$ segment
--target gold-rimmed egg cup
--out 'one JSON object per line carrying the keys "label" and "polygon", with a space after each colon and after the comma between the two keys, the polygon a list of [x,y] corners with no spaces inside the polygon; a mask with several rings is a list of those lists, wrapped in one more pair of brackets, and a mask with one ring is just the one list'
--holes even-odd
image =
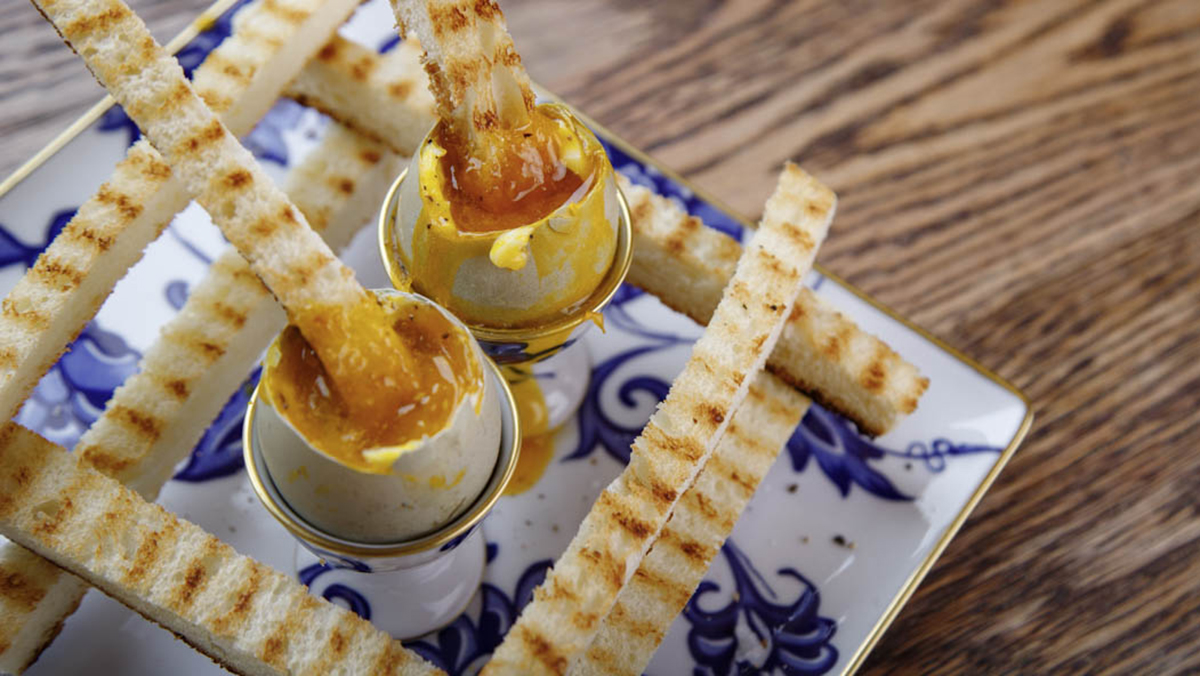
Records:
{"label": "gold-rimmed egg cup", "polygon": [[298,562],[307,556],[328,567],[339,581],[373,599],[372,622],[399,639],[415,638],[445,626],[461,614],[481,584],[485,563],[485,544],[479,526],[498,501],[516,470],[522,436],[515,398],[499,367],[484,355],[485,387],[493,387],[500,403],[500,442],[491,474],[481,492],[465,510],[441,526],[419,536],[388,542],[362,542],[329,532],[302,516],[284,497],[265,460],[259,426],[260,414],[267,403],[260,401],[261,380],[250,399],[243,425],[244,461],[253,490],[266,509],[298,542],[297,571],[304,567]]}
{"label": "gold-rimmed egg cup", "polygon": [[[547,422],[539,424],[526,422],[525,431],[539,433],[558,427],[573,415],[582,400],[590,374],[590,360],[585,348],[578,341],[591,325],[598,322],[604,309],[616,294],[628,273],[632,260],[632,221],[627,201],[619,187],[614,185],[618,208],[615,252],[610,265],[598,285],[589,296],[569,313],[537,325],[509,327],[499,327],[464,321],[487,355],[500,366],[505,379],[513,386],[523,415],[532,408],[525,399],[531,386],[536,387],[533,396],[544,396],[535,378],[548,373],[554,374],[554,381],[569,386],[555,398]],[[411,172],[407,167],[397,177],[387,194],[380,212],[378,226],[378,245],[383,265],[392,284],[398,289],[410,288],[414,281],[403,265],[397,233],[401,188]]]}

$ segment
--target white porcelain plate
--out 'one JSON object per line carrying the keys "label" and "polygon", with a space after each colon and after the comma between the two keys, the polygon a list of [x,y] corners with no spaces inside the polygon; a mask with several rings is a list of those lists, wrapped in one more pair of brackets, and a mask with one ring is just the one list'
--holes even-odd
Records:
{"label": "white porcelain plate", "polygon": [[[814,273],[811,285],[871,333],[882,336],[933,381],[917,412],[886,436],[870,442],[835,415],[814,408],[793,435],[687,609],[676,621],[647,671],[652,674],[844,673],[855,669],[1018,445],[1030,421],[1028,404],[1014,389],[834,279]],[[473,673],[497,645],[553,559],[563,550],[597,494],[622,468],[631,442],[685,361],[700,329],[647,295],[627,286],[606,313],[607,333],[591,332],[592,378],[581,413],[557,435],[555,459],[538,485],[522,495],[503,498],[484,526],[488,559],[484,584],[464,615],[443,631],[409,644],[452,674]],[[98,415],[114,388],[130,374],[164,322],[175,312],[224,242],[201,208],[193,205],[179,216],[120,284],[68,353],[40,383],[18,421],[68,448]],[[240,429],[245,387],[231,401],[160,498],[163,504],[263,562],[298,575],[314,592],[366,615],[383,613],[369,596],[336,581],[337,573],[311,566],[297,571],[294,541],[257,503],[242,469]],[[104,181],[138,131],[115,107],[89,125],[0,198],[0,291],[10,288],[82,202]],[[220,670],[169,634],[98,593],[92,591],[30,674],[106,673],[200,675]],[[317,141],[327,121],[314,112],[283,100],[245,141],[277,178]],[[600,129],[617,168],[635,180],[679,201],[709,225],[740,237],[741,223]],[[372,0],[342,29],[345,36],[382,49],[395,43],[386,2]],[[225,36],[233,9],[178,53],[185,66],[194,66]],[[368,285],[385,285],[369,232],[346,253]]]}

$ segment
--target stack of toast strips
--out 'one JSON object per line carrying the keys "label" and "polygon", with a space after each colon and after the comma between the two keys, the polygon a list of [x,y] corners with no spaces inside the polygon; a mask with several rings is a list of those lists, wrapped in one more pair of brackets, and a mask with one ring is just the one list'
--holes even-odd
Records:
{"label": "stack of toast strips", "polygon": [[[363,291],[334,255],[376,211],[395,175],[461,82],[450,69],[422,68],[422,48],[412,39],[384,56],[335,35],[360,0],[255,0],[237,13],[232,34],[209,55],[190,81],[122,0],[32,0],[145,134],[11,291],[0,306],[0,406],[7,422],[0,430],[0,533],[12,541],[0,544],[0,674],[21,673],[48,645],[91,585],[136,610],[232,671],[245,674],[438,674],[438,670],[355,614],[311,595],[296,581],[238,553],[205,531],[152,503],[161,488],[287,320],[282,307],[312,299],[352,303]],[[811,398],[851,419],[867,434],[882,434],[915,408],[928,383],[913,366],[801,285],[835,212],[834,194],[795,166],[788,165],[745,248],[654,193],[623,181],[633,219],[633,262],[628,281],[707,327],[669,393],[639,436],[626,469],[602,492],[572,540],[483,672],[487,674],[640,674],[677,614],[682,610]],[[193,198],[203,206],[234,246],[219,258],[71,454],[11,421],[21,404],[145,249]],[[238,142],[282,95],[315,108],[335,119],[318,147],[291,171],[281,191]],[[459,56],[453,34],[465,22],[487,34],[500,62],[519,64],[496,3],[436,0],[397,7],[397,13],[426,10],[415,30],[452,64]],[[514,105],[499,99],[478,104],[477,110]]]}

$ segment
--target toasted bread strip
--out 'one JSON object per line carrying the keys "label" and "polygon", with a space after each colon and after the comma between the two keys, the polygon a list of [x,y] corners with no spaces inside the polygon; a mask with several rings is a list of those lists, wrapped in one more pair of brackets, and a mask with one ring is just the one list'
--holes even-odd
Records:
{"label": "toasted bread strip", "polygon": [[48,559],[173,632],[229,670],[244,674],[432,674],[441,672],[350,611],[310,595],[304,587],[283,574],[240,554],[213,536],[96,471],[80,467],[68,452],[11,422],[0,428],[0,533]]}
{"label": "toasted bread strip", "polygon": [[[214,262],[204,280],[194,289],[181,311],[164,326],[159,338],[142,359],[141,370],[116,390],[104,413],[81,438],[76,449],[83,463],[115,478],[153,500],[177,463],[193,448],[230,393],[241,383],[273,336],[287,323],[273,298],[232,246]],[[341,249],[372,215],[398,170],[399,159],[380,145],[334,123],[316,149],[288,175],[288,192],[308,221],[334,249]]]}
{"label": "toasted bread strip", "polygon": [[[767,367],[808,395],[856,423],[863,432],[875,436],[888,432],[900,418],[914,411],[929,382],[918,370],[881,340],[867,333],[808,289],[804,289]],[[633,259],[627,281],[659,297],[667,305],[704,325],[708,322],[742,251],[737,241],[687,215],[677,204],[621,177],[617,177],[630,203],[634,236]],[[348,126],[378,138],[401,152],[412,152],[408,141],[414,129],[427,128],[435,122],[432,117],[421,123],[425,110],[392,104],[377,83],[353,78],[354,68],[374,73],[373,55],[359,47],[353,60],[333,60],[322,64],[310,63],[298,80],[304,87],[293,86],[294,95]],[[372,101],[370,106],[357,105],[357,101]],[[399,127],[388,120],[403,120]]]}
{"label": "toasted bread strip", "polygon": [[394,330],[375,298],[358,284],[351,269],[341,263],[247,151],[195,94],[177,62],[151,37],[143,21],[121,0],[32,0],[167,160],[171,167],[280,302],[320,358],[334,385],[349,402],[351,415],[372,417],[394,409],[399,400],[410,400],[414,386],[412,353]]}
{"label": "toasted bread strip", "polygon": [[[854,421],[864,433],[877,436],[888,431],[903,416],[913,412],[929,381],[884,342],[858,328],[855,324],[807,288],[802,291],[767,366],[769,370],[829,408]],[[618,177],[633,214],[634,255],[627,281],[657,296],[665,304],[702,324],[708,323],[725,284],[732,274],[742,248],[735,240],[687,215],[676,203],[622,177]]]}
{"label": "toasted bread strip", "polygon": [[316,54],[284,94],[327,115],[345,111],[353,114],[342,117],[341,122],[352,129],[391,146],[400,155],[412,155],[435,121],[435,103],[429,91],[428,80],[420,65],[422,50],[416,40],[404,40],[391,52],[382,56],[354,42],[336,35]]}
{"label": "toasted bread strip", "polygon": [[628,582],[674,508],[712,452],[770,352],[831,221],[835,207],[835,195],[791,163],[783,170],[778,188],[767,204],[763,223],[750,242],[707,329],[695,345],[690,360],[633,446],[631,461],[619,477],[602,492],[573,539],[484,669],[484,674],[561,674],[578,661],[598,630],[623,586]]}
{"label": "toasted bread strip", "polygon": [[[117,281],[141,256],[143,250],[191,199],[159,154],[144,140],[135,144],[110,178],[81,208],[60,234],[5,298],[0,313],[0,420],[11,419],[34,386],[96,312]],[[270,108],[285,85],[354,8],[358,0],[273,0],[250,4],[235,16],[232,34],[213,50],[193,74],[196,90],[223,119],[234,134],[243,135]],[[286,22],[280,16],[295,17]]]}
{"label": "toasted bread strip", "polygon": [[615,674],[640,676],[674,620],[684,608],[768,470],[809,406],[808,400],[771,373],[763,371],[756,376],[745,402],[734,414],[725,435],[691,487],[682,496],[658,539],[621,592],[581,661],[571,670],[571,674]]}
{"label": "toasted bread strip", "polygon": [[62,623],[78,606],[87,587],[80,580],[35,554],[5,539],[0,547],[0,657],[0,674],[11,676],[22,673],[37,657],[62,628]]}
{"label": "toasted bread strip", "polygon": [[466,139],[499,126],[514,127],[524,123],[535,99],[528,76],[508,32],[503,14],[494,0],[392,0],[393,11],[401,28],[401,38],[406,34],[417,37],[426,52],[425,65],[437,104],[439,117],[453,124],[460,138]]}
{"label": "toasted bread strip", "polygon": [[[232,247],[215,261],[206,277],[195,287],[180,312],[163,327],[160,336],[143,357],[140,370],[116,390],[104,413],[82,437],[75,451],[81,465],[115,477],[152,501],[189,448],[193,448],[226,399],[243,380],[273,335],[284,327],[285,316],[240,255]],[[288,176],[288,191],[313,227],[319,229],[332,247],[341,248],[373,213],[398,169],[400,159],[380,146],[334,123],[316,148]],[[88,587],[84,582],[14,544],[0,543],[0,580],[29,581],[18,586],[0,585],[0,674],[17,674],[34,661],[77,605]]]}

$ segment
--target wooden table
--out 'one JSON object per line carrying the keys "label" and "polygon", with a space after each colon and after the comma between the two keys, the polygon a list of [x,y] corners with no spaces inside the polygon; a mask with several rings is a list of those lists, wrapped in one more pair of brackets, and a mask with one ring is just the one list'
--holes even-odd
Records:
{"label": "wooden table", "polygon": [[[1200,667],[1200,139],[1200,4],[1194,0],[1065,2],[912,1],[908,2],[502,0],[531,74],[609,127],[748,215],[757,214],[783,161],[793,158],[840,193],[839,215],[820,259],[830,268],[1021,387],[1034,401],[1037,417],[1032,434],[871,657],[865,673],[1170,672]],[[0,7],[0,175],[6,175],[98,98],[100,90],[29,4],[6,0]],[[169,37],[207,4],[207,0],[141,0],[133,4],[161,38]]]}

